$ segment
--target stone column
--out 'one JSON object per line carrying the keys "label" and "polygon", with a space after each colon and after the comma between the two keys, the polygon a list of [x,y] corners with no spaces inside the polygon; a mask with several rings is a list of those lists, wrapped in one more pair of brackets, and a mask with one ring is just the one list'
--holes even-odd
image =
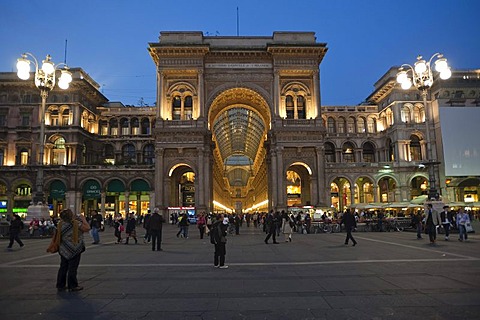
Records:
{"label": "stone column", "polygon": [[[274,209],[277,207],[278,203],[278,195],[277,188],[278,190],[278,185],[274,183],[275,179],[274,177],[277,177],[277,159],[276,152],[273,147],[269,152],[270,156],[270,168],[268,177],[269,183],[269,193],[270,205],[270,209]],[[267,163],[268,165],[268,161],[267,159]]]}
{"label": "stone column", "polygon": [[155,191],[155,206],[162,210],[166,205],[165,197],[164,172],[163,168],[164,164],[164,148],[159,148],[155,150],[155,175],[153,188]]}
{"label": "stone column", "polygon": [[130,213],[129,202],[129,198],[130,194],[129,191],[125,191],[125,199],[124,201],[125,205],[124,203],[125,209],[125,216],[128,217],[129,211]]}
{"label": "stone column", "polygon": [[280,116],[280,82],[279,78],[280,78],[278,70],[274,70],[274,86],[273,91],[274,91],[273,95],[274,101],[274,110],[275,114],[272,118]]}
{"label": "stone column", "polygon": [[101,202],[100,211],[104,217],[105,211],[106,196],[106,192],[101,192]]}
{"label": "stone column", "polygon": [[205,116],[204,99],[204,83],[203,70],[199,68],[198,73],[198,103],[196,107],[196,110],[193,111],[193,116],[196,118],[200,118],[198,117],[204,118]]}
{"label": "stone column", "polygon": [[164,94],[163,89],[164,78],[164,74],[158,67],[157,74],[157,100],[156,98],[157,103],[156,114],[157,118],[161,118],[164,119],[165,115],[165,113],[163,109],[164,107],[163,98]]}
{"label": "stone column", "polygon": [[319,70],[314,70],[313,73],[313,93],[314,99],[313,99],[315,106],[315,114],[310,117],[314,118],[320,118],[321,116],[321,108],[320,87],[320,81]]}
{"label": "stone column", "polygon": [[324,150],[323,146],[321,147],[317,147],[315,148],[316,154],[316,164],[317,184],[318,188],[317,195],[317,201],[313,203],[320,204],[327,204],[326,193],[326,189],[324,180],[325,178],[325,167]]}
{"label": "stone column", "polygon": [[198,158],[198,162],[197,166],[198,170],[195,180],[195,183],[197,187],[195,190],[195,206],[203,210],[205,207],[205,193],[206,189],[205,180],[206,174],[205,170],[204,147],[197,147]]}
{"label": "stone column", "polygon": [[277,155],[276,153],[277,163],[276,170],[277,170],[276,174],[277,188],[277,210],[283,210],[287,208],[286,195],[286,188],[285,183],[286,177],[284,172],[283,171],[284,166],[283,157],[283,148],[284,147],[281,146],[277,147]]}

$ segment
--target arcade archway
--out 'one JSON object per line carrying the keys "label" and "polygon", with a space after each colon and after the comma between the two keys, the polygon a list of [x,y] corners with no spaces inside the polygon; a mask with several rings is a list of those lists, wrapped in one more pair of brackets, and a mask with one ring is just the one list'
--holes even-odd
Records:
{"label": "arcade archway", "polygon": [[266,152],[264,146],[270,126],[270,111],[266,100],[254,90],[246,88],[233,88],[224,91],[217,95],[211,104],[209,111],[209,127],[212,133],[212,138],[215,144],[213,171],[213,193],[214,207],[216,211],[224,211],[225,207],[232,208],[236,211],[240,212],[254,208],[258,210],[267,209],[268,185],[266,159]]}

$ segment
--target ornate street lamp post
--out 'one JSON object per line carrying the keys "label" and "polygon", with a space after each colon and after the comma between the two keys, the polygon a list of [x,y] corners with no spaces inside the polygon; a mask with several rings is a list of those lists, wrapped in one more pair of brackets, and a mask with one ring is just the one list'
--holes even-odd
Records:
{"label": "ornate street lamp post", "polygon": [[[445,80],[451,77],[451,70],[447,63],[447,59],[440,53],[435,53],[429,60],[428,62],[421,57],[423,56],[418,56],[413,68],[410,64],[403,64],[400,68],[396,79],[399,84],[401,84],[402,89],[407,90],[413,85],[419,90],[421,91],[425,112],[427,155],[427,159],[423,164],[428,167],[429,183],[429,191],[428,198],[438,200],[439,198],[439,193],[436,185],[435,170],[435,165],[440,164],[434,159],[430,134],[430,122],[432,118],[432,107],[427,105],[427,97],[428,91],[432,86],[437,75],[438,74],[441,79]],[[435,70],[433,70],[431,65],[434,59]]]}
{"label": "ornate street lamp post", "polygon": [[39,148],[39,156],[37,162],[38,168],[36,180],[35,191],[33,199],[33,205],[28,208],[29,219],[32,216],[44,216],[48,217],[48,211],[43,190],[44,178],[44,169],[45,131],[45,111],[47,98],[49,93],[54,87],[56,83],[56,71],[60,70],[60,76],[58,79],[58,86],[62,89],[67,89],[72,80],[72,74],[68,71],[68,67],[63,62],[56,65],[51,61],[50,55],[47,55],[41,66],[33,55],[29,53],[24,53],[17,61],[17,74],[20,79],[27,80],[30,78],[30,63],[33,62],[35,67],[35,75],[34,82],[36,86],[40,91],[40,95],[42,100],[39,113],[40,121]]}

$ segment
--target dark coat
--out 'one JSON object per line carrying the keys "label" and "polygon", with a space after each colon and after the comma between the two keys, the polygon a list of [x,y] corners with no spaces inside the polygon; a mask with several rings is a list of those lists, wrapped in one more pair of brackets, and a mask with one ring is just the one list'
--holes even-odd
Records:
{"label": "dark coat", "polygon": [[17,234],[21,232],[21,231],[24,227],[24,222],[19,219],[16,219],[12,220],[9,228],[9,232],[12,233],[17,233]]}
{"label": "dark coat", "polygon": [[135,230],[136,226],[136,219],[134,218],[130,218],[127,223],[126,228],[126,233],[130,233]]}
{"label": "dark coat", "polygon": [[162,230],[162,225],[165,220],[161,215],[157,213],[153,213],[149,218],[146,224],[146,229],[150,231],[150,230],[154,230],[157,231]]}
{"label": "dark coat", "polygon": [[348,212],[347,212],[343,215],[342,220],[342,222],[345,226],[346,229],[350,229],[356,227],[356,222],[355,218],[352,213]]}

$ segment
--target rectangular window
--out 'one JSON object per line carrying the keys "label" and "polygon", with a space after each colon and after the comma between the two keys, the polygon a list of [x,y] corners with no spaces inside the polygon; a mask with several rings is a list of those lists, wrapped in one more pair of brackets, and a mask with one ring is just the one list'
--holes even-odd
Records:
{"label": "rectangular window", "polygon": [[24,114],[21,117],[21,126],[30,126],[30,115]]}
{"label": "rectangular window", "polygon": [[0,127],[5,127],[6,125],[6,115],[4,114],[0,114]]}

